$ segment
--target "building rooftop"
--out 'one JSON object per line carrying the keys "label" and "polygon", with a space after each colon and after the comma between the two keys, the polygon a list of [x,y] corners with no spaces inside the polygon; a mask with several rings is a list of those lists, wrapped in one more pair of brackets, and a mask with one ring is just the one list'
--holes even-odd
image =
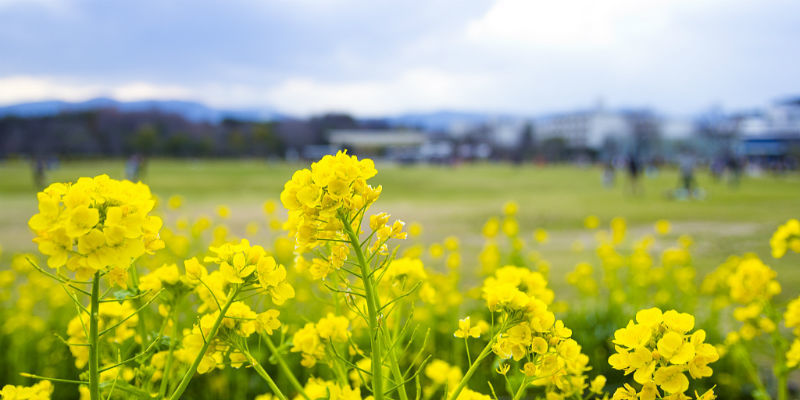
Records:
{"label": "building rooftop", "polygon": [[417,146],[426,143],[426,135],[421,132],[410,130],[357,130],[345,129],[343,130],[333,130],[329,131],[329,142],[333,145],[341,146],[345,145],[362,146]]}

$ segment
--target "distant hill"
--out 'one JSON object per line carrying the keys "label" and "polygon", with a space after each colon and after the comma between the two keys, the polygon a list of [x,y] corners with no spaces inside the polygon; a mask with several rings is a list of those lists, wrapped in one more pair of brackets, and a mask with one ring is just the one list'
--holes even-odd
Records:
{"label": "distant hill", "polygon": [[188,120],[194,122],[202,122],[217,123],[226,118],[230,118],[249,121],[281,120],[287,116],[272,109],[254,109],[224,110],[212,108],[198,102],[167,100],[152,100],[124,102],[108,98],[96,98],[81,102],[68,102],[56,100],[25,103],[0,107],[0,117],[10,116],[25,117],[48,116],[66,112],[76,112],[100,109],[115,109],[122,112],[156,111],[181,115]]}
{"label": "distant hill", "polygon": [[[177,114],[192,122],[218,123],[227,118],[253,122],[258,121],[278,121],[292,118],[292,116],[270,108],[217,109],[198,102],[173,100],[150,100],[126,102],[102,97],[80,102],[69,102],[57,100],[32,102],[0,107],[0,118],[8,116],[26,117],[50,116],[68,112],[77,112],[101,109],[113,109],[124,112],[158,111],[164,113]],[[413,128],[428,131],[447,131],[460,126],[472,126],[489,122],[499,119],[518,118],[510,114],[504,114],[443,110],[441,111],[408,113],[368,119],[385,122],[388,126]]]}

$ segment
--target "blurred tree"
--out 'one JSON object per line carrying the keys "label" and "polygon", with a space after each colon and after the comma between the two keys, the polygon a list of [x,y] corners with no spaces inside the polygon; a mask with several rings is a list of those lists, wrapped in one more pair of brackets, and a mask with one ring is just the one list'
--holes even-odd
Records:
{"label": "blurred tree", "polygon": [[565,138],[559,137],[553,137],[544,140],[540,146],[541,154],[546,161],[551,162],[557,162],[565,160],[568,156],[568,146]]}
{"label": "blurred tree", "polygon": [[245,134],[238,128],[233,130],[228,133],[227,142],[227,146],[230,154],[234,155],[239,154],[239,155],[246,154],[250,154],[250,148],[248,139]]}
{"label": "blurred tree", "polygon": [[284,149],[283,141],[278,136],[275,131],[273,124],[269,123],[255,123],[252,129],[253,143],[253,147],[257,156],[279,155],[283,153]]}
{"label": "blurred tree", "polygon": [[143,124],[131,138],[131,149],[136,153],[140,153],[146,155],[152,155],[157,149],[159,134],[156,128],[150,124]]}
{"label": "blurred tree", "polygon": [[535,152],[535,136],[534,129],[531,123],[527,122],[524,127],[520,137],[519,146],[515,152],[514,159],[515,164],[521,164],[531,159]]}

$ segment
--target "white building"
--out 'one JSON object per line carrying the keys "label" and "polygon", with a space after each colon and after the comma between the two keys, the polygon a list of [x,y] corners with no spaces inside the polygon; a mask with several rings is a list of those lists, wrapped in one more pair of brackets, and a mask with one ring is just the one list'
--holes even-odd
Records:
{"label": "white building", "polygon": [[377,156],[386,156],[392,158],[399,158],[418,157],[420,150],[427,141],[426,135],[422,132],[410,130],[364,130],[343,129],[328,131],[328,140],[331,146],[340,149],[350,149],[354,154]]}
{"label": "white building", "polygon": [[513,148],[517,146],[521,143],[527,122],[526,120],[519,118],[496,118],[488,123],[488,133],[491,144],[500,148]]}
{"label": "white building", "polygon": [[669,140],[682,140],[689,139],[696,131],[696,124],[691,118],[685,118],[676,117],[672,118],[664,118],[661,122],[660,127],[662,138]]}
{"label": "white building", "polygon": [[741,114],[734,116],[735,131],[745,137],[782,136],[796,136],[800,135],[800,98],[796,98],[775,103],[769,106],[766,110],[762,111]]}
{"label": "white building", "polygon": [[753,161],[761,160],[767,162],[781,160],[800,149],[800,97],[777,102],[762,111],[736,115],[731,118],[734,132],[739,136],[741,153]]}
{"label": "white building", "polygon": [[546,140],[552,138],[564,138],[568,146],[574,148],[584,148],[599,149],[608,138],[624,139],[633,133],[633,127],[629,120],[623,113],[610,111],[600,108],[595,110],[571,112],[544,117],[536,121],[535,130],[537,141]]}

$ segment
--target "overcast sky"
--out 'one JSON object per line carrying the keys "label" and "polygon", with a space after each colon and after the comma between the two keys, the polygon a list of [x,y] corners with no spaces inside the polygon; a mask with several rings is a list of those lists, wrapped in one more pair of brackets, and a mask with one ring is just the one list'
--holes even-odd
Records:
{"label": "overcast sky", "polygon": [[0,105],[47,99],[80,100],[106,95],[122,100],[155,99],[189,99],[220,107],[268,107],[302,115],[325,111],[348,111],[363,116],[442,109],[533,114],[591,106],[601,99],[609,106],[650,106],[669,114],[689,114],[720,104],[727,110],[762,106],[777,98],[800,94],[800,1],[688,0],[503,0],[494,1],[380,0],[191,1],[145,0],[129,1],[0,0]]}

